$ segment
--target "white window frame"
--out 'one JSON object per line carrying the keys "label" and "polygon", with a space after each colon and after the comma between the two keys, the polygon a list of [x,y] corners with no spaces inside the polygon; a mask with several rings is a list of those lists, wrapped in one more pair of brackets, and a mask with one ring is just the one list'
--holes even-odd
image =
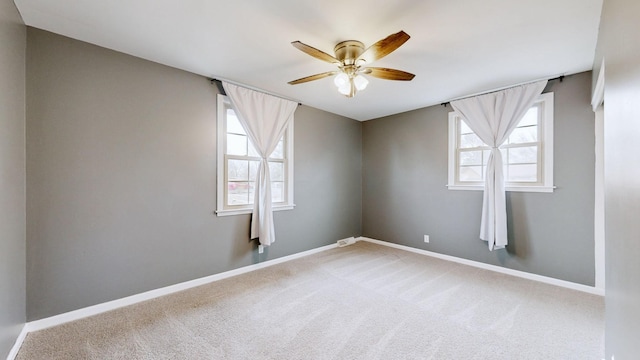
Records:
{"label": "white window frame", "polygon": [[[553,144],[554,100],[553,93],[544,93],[535,101],[534,106],[541,106],[542,109],[541,114],[542,118],[538,126],[539,131],[538,136],[539,149],[538,154],[538,172],[541,174],[539,182],[531,183],[505,182],[505,191],[535,192],[553,192],[555,187],[553,184]],[[458,124],[461,119],[456,112],[450,112],[448,128],[449,135],[448,158],[448,182],[447,186],[449,190],[484,190],[484,181],[474,182],[460,182],[458,176],[459,169],[458,162],[458,145],[459,133]]]}
{"label": "white window frame", "polygon": [[[227,168],[229,157],[226,153],[227,130],[226,127],[226,110],[231,108],[231,103],[227,96],[217,94],[217,193],[217,207],[216,214],[219,216],[225,216],[247,214],[252,214],[254,204],[238,205],[226,205],[228,185]],[[294,120],[289,123],[284,135],[284,152],[283,156],[285,185],[284,202],[273,202],[272,207],[273,211],[290,210],[295,207],[293,186],[294,182],[294,170],[293,166],[294,162]],[[258,158],[251,160],[260,160]]]}

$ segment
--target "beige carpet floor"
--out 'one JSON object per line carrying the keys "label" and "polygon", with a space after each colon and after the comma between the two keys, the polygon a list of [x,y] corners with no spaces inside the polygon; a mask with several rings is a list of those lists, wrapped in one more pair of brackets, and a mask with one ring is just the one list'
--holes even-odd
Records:
{"label": "beige carpet floor", "polygon": [[334,249],[282,264],[59,326],[28,334],[16,359],[245,359],[535,359],[601,359],[603,355],[604,300],[600,297],[453,263],[365,242],[360,242],[352,246]]}

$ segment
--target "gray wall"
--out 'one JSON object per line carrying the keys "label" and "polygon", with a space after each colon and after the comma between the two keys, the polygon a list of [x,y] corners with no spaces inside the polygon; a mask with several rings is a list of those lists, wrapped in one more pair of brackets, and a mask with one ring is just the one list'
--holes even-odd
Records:
{"label": "gray wall", "polygon": [[[490,264],[594,286],[594,238],[593,234],[594,202],[594,115],[590,108],[591,72],[566,77],[563,82],[551,81],[544,92],[555,92],[554,137],[554,182],[557,188],[553,193],[507,192],[509,244],[506,250],[489,252],[486,243],[478,239],[482,202],[482,191],[456,191],[446,189],[447,178],[448,114],[452,108],[439,105],[365,122],[363,128],[363,235],[369,237]],[[423,243],[423,234],[430,234],[430,244]]]}
{"label": "gray wall", "polygon": [[605,156],[606,272],[606,358],[610,359],[613,354],[616,359],[636,359],[640,351],[638,336],[640,332],[640,184],[640,167],[638,161],[640,150],[640,44],[637,37],[640,32],[640,3],[636,0],[604,0],[600,32],[594,65],[599,66],[604,56],[606,60],[604,112]]}
{"label": "gray wall", "polygon": [[250,215],[218,217],[213,214],[216,202],[216,88],[202,77],[29,27],[27,40],[27,319],[33,320],[333,243],[339,239],[361,234],[361,164],[362,128],[359,122],[302,106],[295,114],[295,210],[275,213],[276,242],[261,255],[257,254],[256,244],[248,239]]}
{"label": "gray wall", "polygon": [[8,0],[0,0],[0,358],[6,358],[25,322],[25,65],[26,29],[12,1]]}

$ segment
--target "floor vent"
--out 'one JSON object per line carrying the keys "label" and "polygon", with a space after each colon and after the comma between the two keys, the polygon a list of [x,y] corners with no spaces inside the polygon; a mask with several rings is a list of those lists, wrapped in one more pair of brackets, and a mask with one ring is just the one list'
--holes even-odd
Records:
{"label": "floor vent", "polygon": [[343,247],[354,244],[356,241],[354,237],[349,237],[351,238],[341,239],[343,240],[338,240],[337,243],[339,247]]}

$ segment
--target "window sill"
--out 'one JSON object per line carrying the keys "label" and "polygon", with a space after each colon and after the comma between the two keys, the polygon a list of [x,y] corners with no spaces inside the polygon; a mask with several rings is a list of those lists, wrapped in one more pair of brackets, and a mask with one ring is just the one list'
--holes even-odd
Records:
{"label": "window sill", "polygon": [[[234,209],[218,210],[215,212],[217,216],[230,216],[237,215],[252,214],[254,208],[243,208],[241,209]],[[291,204],[289,205],[285,205],[273,206],[272,211],[294,210],[295,204]]]}
{"label": "window sill", "polygon": [[[556,187],[554,186],[506,186],[505,189],[506,191],[517,192],[533,192],[548,193],[552,193]],[[484,185],[447,185],[449,190],[463,190],[480,191],[484,190]]]}

